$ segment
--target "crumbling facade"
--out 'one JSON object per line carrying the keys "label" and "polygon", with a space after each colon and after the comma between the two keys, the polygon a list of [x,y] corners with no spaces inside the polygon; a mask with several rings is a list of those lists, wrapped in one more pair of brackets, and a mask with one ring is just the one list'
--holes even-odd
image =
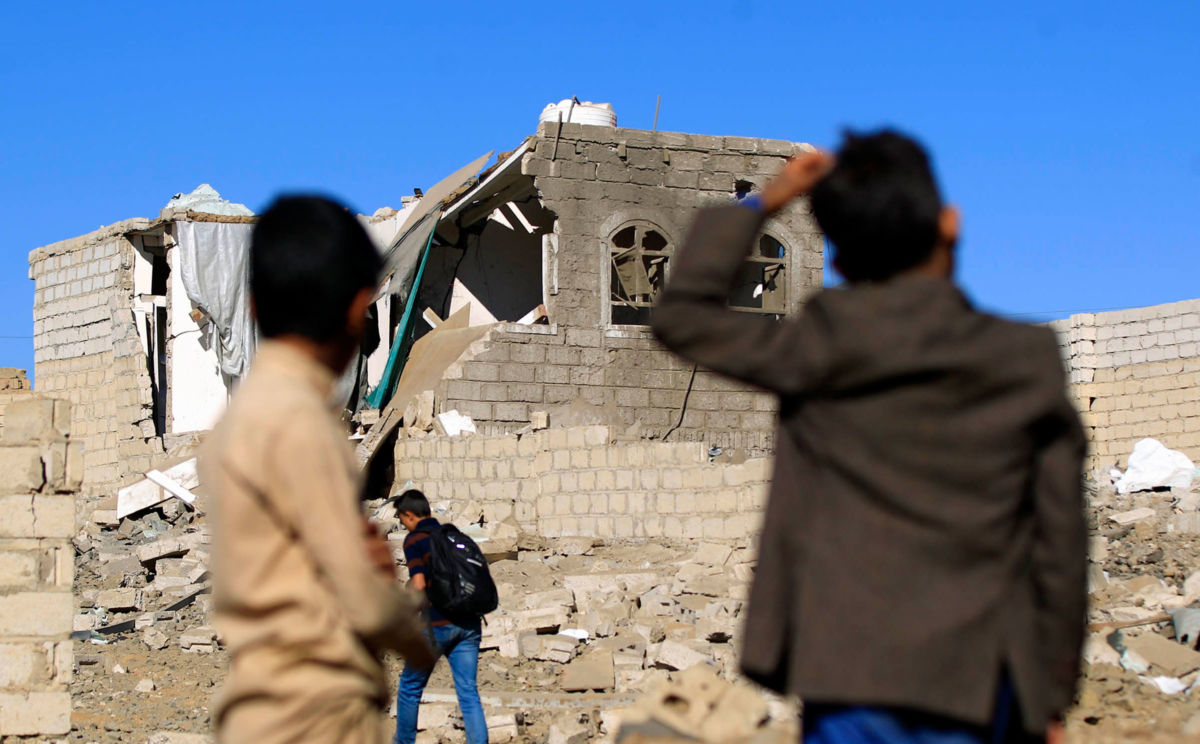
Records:
{"label": "crumbling facade", "polygon": [[1200,299],[1105,313],[1079,314],[1051,324],[1058,333],[1071,384],[1071,392],[1089,436],[1091,466],[1107,468],[1126,459],[1137,441],[1148,436],[1159,440],[1168,447],[1183,452],[1195,462],[1200,462],[1200,325]]}
{"label": "crumbling facade", "polygon": [[[695,212],[703,206],[730,202],[763,185],[802,145],[790,142],[550,123],[484,177],[480,187],[448,205],[436,230],[430,268],[418,299],[444,316],[457,309],[455,301],[469,298],[488,311],[482,321],[515,321],[540,303],[545,307],[548,325],[504,323],[489,335],[486,350],[466,360],[438,392],[439,410],[456,409],[471,416],[481,432],[502,433],[525,425],[534,411],[547,410],[577,398],[616,410],[615,424],[639,424],[643,436],[660,437],[675,428],[674,438],[762,453],[772,449],[774,400],[757,390],[693,368],[655,342],[648,327],[654,299],[670,272],[670,257],[682,242]],[[747,264],[732,304],[745,311],[780,316],[796,310],[822,283],[823,237],[803,199],[767,223],[763,237]]]}

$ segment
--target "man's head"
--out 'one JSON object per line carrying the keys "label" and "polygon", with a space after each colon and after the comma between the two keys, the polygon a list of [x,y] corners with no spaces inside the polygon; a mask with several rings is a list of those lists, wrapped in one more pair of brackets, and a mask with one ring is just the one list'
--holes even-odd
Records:
{"label": "man's head", "polygon": [[882,281],[909,270],[920,269],[929,274],[950,277],[953,265],[953,250],[958,231],[957,211],[943,204],[926,152],[916,141],[891,129],[864,134],[847,132],[832,170],[811,191],[813,214],[834,247],[833,265],[849,282]]}
{"label": "man's head", "polygon": [[431,509],[427,498],[420,490],[410,489],[397,496],[394,502],[397,515],[406,530],[412,531],[420,521],[431,516]]}
{"label": "man's head", "polygon": [[345,366],[353,356],[364,329],[366,310],[371,303],[382,264],[381,257],[360,223],[345,207],[329,199],[312,196],[281,196],[261,215],[253,231],[250,258],[250,286],[254,312],[263,337],[300,339],[323,350],[327,361]]}

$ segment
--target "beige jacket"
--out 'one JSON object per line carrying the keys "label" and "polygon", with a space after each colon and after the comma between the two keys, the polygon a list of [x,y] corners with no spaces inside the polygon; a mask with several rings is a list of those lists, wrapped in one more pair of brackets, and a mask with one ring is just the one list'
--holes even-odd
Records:
{"label": "beige jacket", "polygon": [[[387,647],[404,652],[423,642],[419,599],[369,564],[365,542],[358,470],[344,432],[326,403],[335,378],[329,370],[285,344],[266,342],[220,423],[206,440],[199,459],[203,481],[213,494],[214,542],[213,571],[216,626],[232,654],[230,672],[215,707],[214,719],[221,741],[257,743],[312,741],[332,717],[358,710],[351,718],[376,717],[387,690],[379,655]],[[378,721],[363,721],[362,726],[377,727]]]}

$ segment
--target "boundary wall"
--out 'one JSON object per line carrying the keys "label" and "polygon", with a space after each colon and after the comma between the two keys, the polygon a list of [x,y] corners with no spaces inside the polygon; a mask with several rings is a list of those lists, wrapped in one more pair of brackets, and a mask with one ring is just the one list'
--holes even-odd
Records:
{"label": "boundary wall", "polygon": [[710,463],[705,445],[691,442],[615,441],[608,426],[540,430],[526,435],[435,437],[399,440],[396,447],[395,483],[411,481],[436,505],[461,513],[457,507],[473,501],[481,507],[485,522],[512,521],[523,530],[546,537],[691,538],[743,540],[755,536],[760,529],[770,476],[771,458],[753,458],[741,464]]}
{"label": "boundary wall", "polygon": [[1091,442],[1090,467],[1106,468],[1115,464],[1124,465],[1137,440],[1151,436],[1200,463],[1200,299],[1112,312],[1074,315],[1050,324],[1058,333],[1071,384],[1071,395],[1080,412]]}

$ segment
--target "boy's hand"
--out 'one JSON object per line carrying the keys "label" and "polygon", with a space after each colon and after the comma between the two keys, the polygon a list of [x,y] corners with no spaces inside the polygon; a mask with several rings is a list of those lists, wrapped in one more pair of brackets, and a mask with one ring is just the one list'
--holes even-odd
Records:
{"label": "boy's hand", "polygon": [[1063,722],[1056,720],[1050,722],[1047,728],[1046,735],[1046,744],[1063,744],[1065,741],[1065,732]]}
{"label": "boy's hand", "polygon": [[364,517],[363,521],[368,557],[370,563],[392,580],[396,579],[395,563],[393,555],[387,542],[380,534],[374,524]]}
{"label": "boy's hand", "polygon": [[789,159],[780,173],[763,188],[762,195],[763,208],[769,215],[777,212],[797,197],[810,191],[834,166],[834,157],[826,152],[817,150],[800,153]]}

